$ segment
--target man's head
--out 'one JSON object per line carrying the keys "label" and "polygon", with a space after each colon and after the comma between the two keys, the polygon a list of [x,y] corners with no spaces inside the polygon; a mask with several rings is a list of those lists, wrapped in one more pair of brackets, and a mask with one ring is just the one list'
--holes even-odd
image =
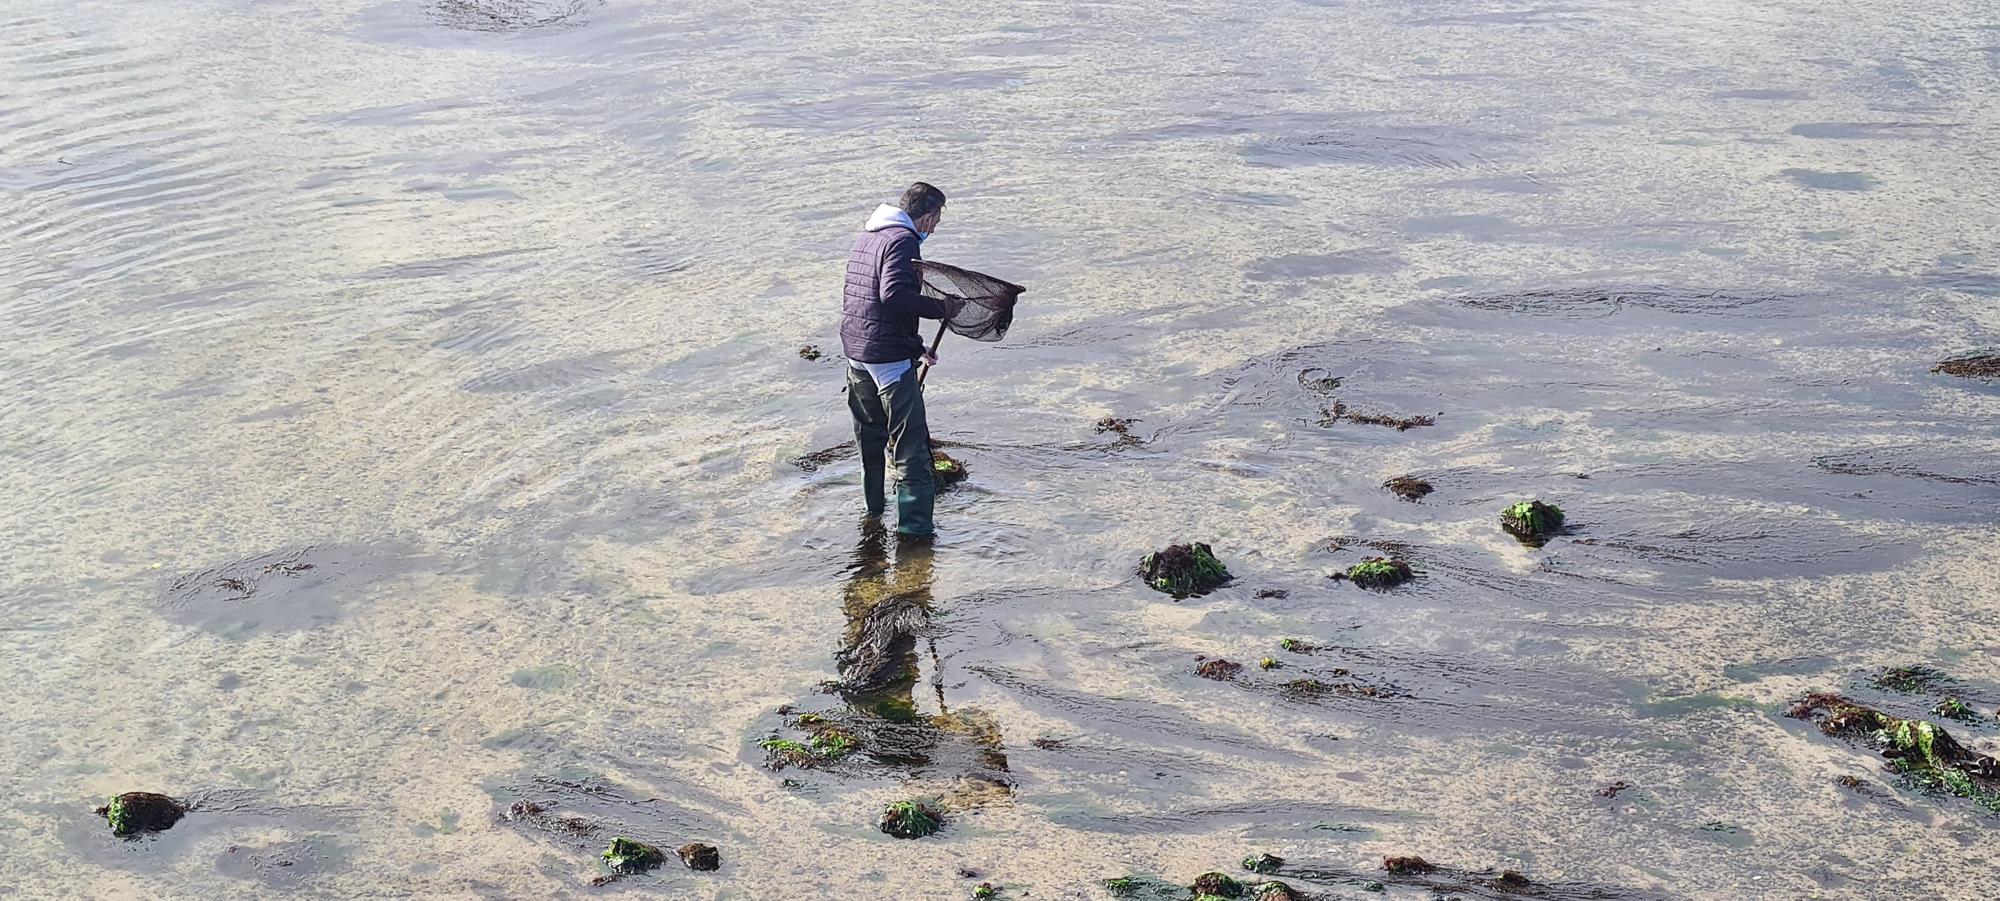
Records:
{"label": "man's head", "polygon": [[945,194],[933,185],[923,182],[916,182],[903,192],[897,205],[914,221],[917,232],[928,235],[937,229],[946,200]]}

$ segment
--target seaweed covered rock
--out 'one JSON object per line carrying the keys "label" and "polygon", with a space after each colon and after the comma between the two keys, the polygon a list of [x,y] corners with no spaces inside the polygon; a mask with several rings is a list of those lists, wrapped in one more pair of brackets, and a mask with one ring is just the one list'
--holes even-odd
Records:
{"label": "seaweed covered rock", "polygon": [[1103,885],[1110,894],[1119,898],[1162,898],[1185,899],[1187,895],[1187,889],[1150,876],[1135,875],[1104,879]]}
{"label": "seaweed covered rock", "polygon": [[802,359],[810,362],[822,359],[822,352],[814,345],[802,345],[798,350],[798,356]]}
{"label": "seaweed covered rock", "polygon": [[982,882],[973,889],[971,897],[977,901],[987,901],[999,898],[999,890],[989,882]]}
{"label": "seaweed covered rock", "polygon": [[1416,502],[1431,493],[1434,489],[1430,483],[1413,477],[1404,476],[1391,479],[1384,483],[1384,487],[1405,501]]}
{"label": "seaweed covered rock", "polygon": [[1243,888],[1241,884],[1226,874],[1219,872],[1209,872],[1196,877],[1191,887],[1197,896],[1214,896],[1226,898],[1236,898],[1242,896]]}
{"label": "seaweed covered rock", "polygon": [[825,765],[839,760],[855,749],[856,739],[847,729],[812,715],[799,718],[799,727],[811,733],[805,741],[800,741],[773,737],[762,740],[758,744],[766,753],[766,768],[780,772],[788,766],[809,769]]}
{"label": "seaweed covered rock", "polygon": [[719,849],[711,845],[699,843],[689,843],[677,849],[678,856],[689,869],[697,871],[714,871],[720,868]]}
{"label": "seaweed covered rock", "polygon": [[665,854],[657,847],[632,839],[615,837],[601,857],[615,872],[625,874],[645,872],[661,865],[666,859]]}
{"label": "seaweed covered rock", "polygon": [[886,808],[878,823],[878,828],[883,832],[899,839],[912,839],[925,837],[937,833],[943,826],[943,815],[924,802],[912,800],[893,803]]}
{"label": "seaweed covered rock", "polygon": [[1276,881],[1266,881],[1250,886],[1245,897],[1254,901],[1303,901],[1305,896],[1285,883]]}
{"label": "seaweed covered rock", "polygon": [[1242,665],[1225,659],[1217,658],[1199,662],[1196,667],[1196,674],[1202,677],[1219,681],[1226,681],[1234,677],[1243,669]]}
{"label": "seaweed covered rock", "polygon": [[1537,545],[1562,527],[1564,520],[1563,510],[1556,506],[1535,500],[1513,504],[1502,511],[1500,518],[1503,529],[1523,542]]}
{"label": "seaweed covered rock", "polygon": [[1421,857],[1413,856],[1392,856],[1383,858],[1383,869],[1391,873],[1399,875],[1422,875],[1434,872],[1439,868]]}
{"label": "seaweed covered rock", "polygon": [[1967,356],[1944,361],[1933,368],[1932,372],[1970,378],[2000,379],[2000,354],[1984,354]]}
{"label": "seaweed covered rock", "polygon": [[968,475],[968,471],[963,463],[939,450],[932,449],[933,475],[937,488],[944,489],[963,481]]}
{"label": "seaweed covered rock", "polygon": [[1933,707],[1931,712],[1935,715],[1945,718],[1967,723],[1978,723],[1982,718],[1972,707],[1957,697],[1946,697]]}
{"label": "seaweed covered rock", "polygon": [[1267,853],[1245,857],[1241,863],[1242,869],[1256,874],[1269,874],[1276,873],[1284,864],[1284,858]]}
{"label": "seaweed covered rock", "polygon": [[1887,668],[1873,679],[1871,684],[1878,689],[1908,693],[1920,693],[1951,684],[1953,680],[1945,671],[1933,667],[1921,665],[1907,665]]}
{"label": "seaweed covered rock", "polygon": [[146,792],[127,792],[114,797],[108,804],[94,810],[99,815],[105,817],[114,835],[126,836],[144,832],[162,831],[171,827],[184,816],[188,808],[182,802],[162,794]]}
{"label": "seaweed covered rock", "polygon": [[1369,557],[1351,567],[1345,574],[1346,579],[1363,588],[1386,588],[1396,586],[1413,578],[1414,572],[1406,561],[1382,557]]}
{"label": "seaweed covered rock", "polygon": [[1149,554],[1142,560],[1139,572],[1150,587],[1179,599],[1206,593],[1227,582],[1232,577],[1225,566],[1215,557],[1207,543],[1173,545],[1163,550]]}
{"label": "seaweed covered rock", "polygon": [[1824,734],[1861,742],[1879,751],[1889,762],[1889,767],[1922,790],[1945,792],[1968,800],[1992,813],[2000,813],[2000,760],[1964,748],[1943,728],[1925,720],[1901,718],[1864,706],[1836,693],[1812,693],[1793,704],[1787,715],[1812,721]]}

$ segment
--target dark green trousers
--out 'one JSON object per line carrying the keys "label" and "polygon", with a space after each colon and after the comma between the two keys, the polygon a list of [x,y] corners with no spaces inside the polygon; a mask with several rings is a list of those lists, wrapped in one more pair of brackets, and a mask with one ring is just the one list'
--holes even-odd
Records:
{"label": "dark green trousers", "polygon": [[879,515],[885,510],[885,467],[894,468],[898,517],[897,531],[903,535],[924,536],[934,533],[935,481],[926,416],[916,365],[886,388],[878,387],[866,370],[848,367],[848,400],[864,470],[864,491],[868,512]]}

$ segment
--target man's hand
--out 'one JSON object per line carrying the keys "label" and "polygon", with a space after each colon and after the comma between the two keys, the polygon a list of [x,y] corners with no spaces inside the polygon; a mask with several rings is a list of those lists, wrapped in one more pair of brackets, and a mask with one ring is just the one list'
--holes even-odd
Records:
{"label": "man's hand", "polygon": [[933,352],[926,351],[922,356],[921,360],[924,366],[929,367],[936,367],[939,357]]}

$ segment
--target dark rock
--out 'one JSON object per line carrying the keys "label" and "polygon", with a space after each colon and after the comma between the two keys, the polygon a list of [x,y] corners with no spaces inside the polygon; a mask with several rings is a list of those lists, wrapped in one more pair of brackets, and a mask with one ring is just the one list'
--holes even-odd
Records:
{"label": "dark rock", "polygon": [[1364,588],[1386,588],[1396,586],[1413,578],[1414,572],[1406,561],[1381,557],[1369,557],[1349,569],[1345,574],[1347,579]]}
{"label": "dark rock", "polygon": [[1149,586],[1179,599],[1207,593],[1232,578],[1227,569],[1213,554],[1208,544],[1198,543],[1174,545],[1144,557],[1138,570]]}
{"label": "dark rock", "polygon": [[923,802],[915,800],[898,802],[887,806],[879,821],[878,828],[883,832],[900,839],[912,839],[925,837],[934,834],[943,827],[943,815]]}
{"label": "dark rock", "polygon": [[1393,856],[1383,858],[1383,869],[1391,873],[1402,875],[1422,875],[1434,872],[1439,868],[1418,856]]}
{"label": "dark rock", "polygon": [[1960,377],[1993,379],[2000,379],[2000,354],[1987,354],[1967,356],[1941,362],[1931,371]]}
{"label": "dark rock", "polygon": [[1242,895],[1242,885],[1231,877],[1221,872],[1209,872],[1196,877],[1192,885],[1192,889],[1196,895],[1208,895],[1226,898],[1236,898]]}
{"label": "dark rock", "polygon": [[146,792],[126,792],[115,797],[106,805],[95,810],[97,814],[105,817],[115,835],[126,836],[142,832],[163,831],[173,826],[186,814],[188,807],[183,803],[166,795]]}
{"label": "dark rock", "polygon": [[1503,510],[1500,518],[1503,529],[1524,543],[1536,546],[1561,528],[1565,519],[1563,511],[1558,507],[1536,500],[1514,504]]}
{"label": "dark rock", "polygon": [[720,868],[719,850],[715,846],[699,843],[690,843],[677,848],[677,854],[689,869],[697,871],[714,871]]}
{"label": "dark rock", "polygon": [[1264,874],[1276,873],[1284,865],[1284,858],[1267,853],[1262,853],[1244,858],[1241,865],[1243,869],[1253,873]]}
{"label": "dark rock", "polygon": [[933,463],[933,475],[937,488],[941,490],[955,485],[965,480],[969,474],[965,464],[939,450],[933,449],[932,453]]}
{"label": "dark rock", "polygon": [[1196,674],[1202,677],[1219,681],[1226,681],[1236,676],[1243,669],[1242,665],[1220,658],[1200,662],[1196,668]]}
{"label": "dark rock", "polygon": [[657,847],[631,839],[617,837],[612,840],[607,850],[603,852],[602,859],[616,872],[623,874],[644,872],[660,866],[666,859],[665,854]]}
{"label": "dark rock", "polygon": [[798,356],[802,359],[808,361],[817,361],[822,358],[822,352],[814,345],[802,345],[798,350]]}
{"label": "dark rock", "polygon": [[1434,490],[1430,483],[1413,477],[1405,476],[1389,480],[1383,485],[1403,500],[1414,502],[1419,501]]}
{"label": "dark rock", "polygon": [[1596,795],[1609,799],[1614,798],[1621,792],[1633,787],[1629,782],[1622,780],[1618,780],[1597,791]]}

